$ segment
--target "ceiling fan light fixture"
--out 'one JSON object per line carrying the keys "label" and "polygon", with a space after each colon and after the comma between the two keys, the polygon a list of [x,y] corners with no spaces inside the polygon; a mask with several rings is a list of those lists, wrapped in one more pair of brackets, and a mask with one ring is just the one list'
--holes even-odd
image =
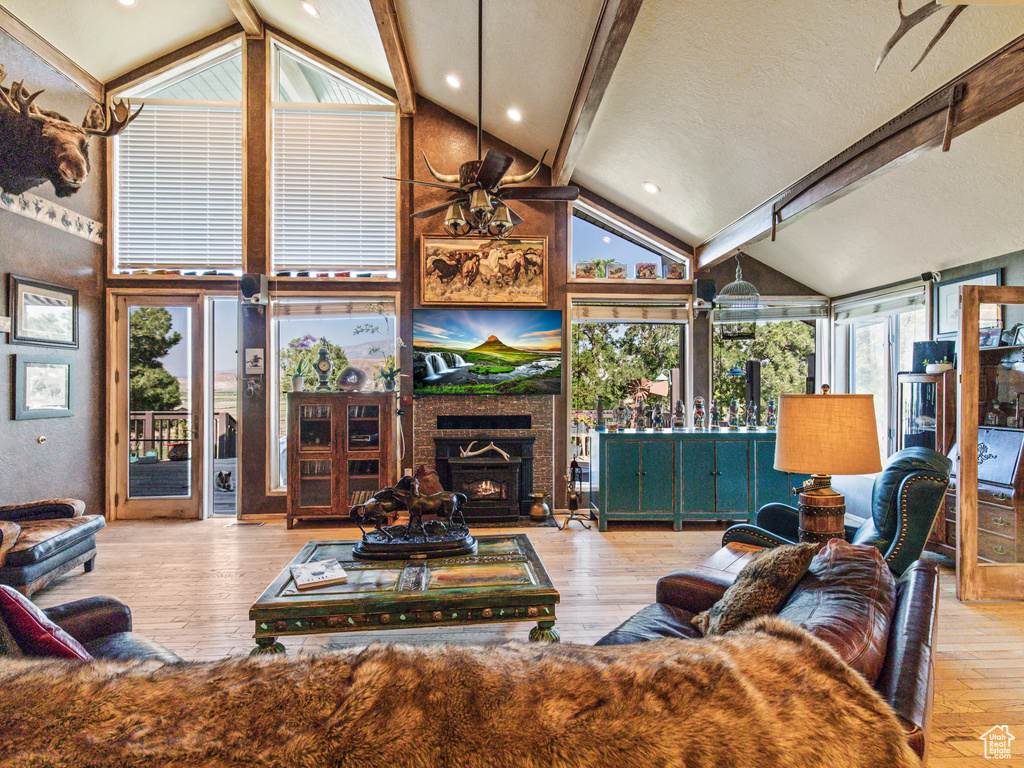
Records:
{"label": "ceiling fan light fixture", "polygon": [[503,205],[498,205],[488,225],[488,233],[494,237],[501,238],[507,237],[511,232],[515,225],[512,220],[508,208]]}
{"label": "ceiling fan light fixture", "polygon": [[444,221],[444,228],[448,234],[454,237],[459,237],[467,235],[471,229],[470,225],[466,218],[463,208],[460,204],[456,203],[449,206]]}
{"label": "ceiling fan light fixture", "polygon": [[482,228],[490,219],[494,211],[494,207],[486,190],[482,189],[476,189],[471,194],[469,208],[473,222],[478,228]]}

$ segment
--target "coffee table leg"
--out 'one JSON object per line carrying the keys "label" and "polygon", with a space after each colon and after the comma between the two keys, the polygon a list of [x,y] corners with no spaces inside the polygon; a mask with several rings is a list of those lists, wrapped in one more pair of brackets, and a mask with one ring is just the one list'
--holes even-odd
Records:
{"label": "coffee table leg", "polygon": [[529,634],[530,641],[535,642],[543,641],[550,642],[560,642],[560,635],[557,629],[555,629],[553,620],[543,620],[538,622],[538,626],[532,629]]}
{"label": "coffee table leg", "polygon": [[261,637],[256,639],[257,647],[250,652],[250,656],[254,656],[268,654],[285,654],[285,647],[274,637]]}

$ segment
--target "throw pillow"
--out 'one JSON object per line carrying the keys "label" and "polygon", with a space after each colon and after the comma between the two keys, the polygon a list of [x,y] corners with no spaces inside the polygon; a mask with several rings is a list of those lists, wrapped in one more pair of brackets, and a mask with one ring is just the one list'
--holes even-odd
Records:
{"label": "throw pillow", "polygon": [[873,685],[880,673],[887,651],[890,624],[895,608],[896,584],[892,573],[878,549],[872,546],[851,544],[839,539],[832,539],[812,561],[806,577],[779,611],[779,616],[801,625],[833,648],[845,662],[862,674]]}
{"label": "throw pillow", "polygon": [[77,640],[52,621],[26,597],[9,586],[0,585],[0,618],[6,623],[18,645],[26,655],[86,660],[93,658]]}
{"label": "throw pillow", "polygon": [[14,546],[18,539],[22,528],[17,523],[10,521],[0,521],[0,566],[3,566],[7,552]]}
{"label": "throw pillow", "polygon": [[735,582],[727,589],[722,598],[709,609],[693,617],[691,622],[704,636],[724,634],[752,618],[773,612],[786,598],[808,570],[809,565],[820,548],[821,544],[805,543],[804,544],[786,545],[756,553],[738,575]]}

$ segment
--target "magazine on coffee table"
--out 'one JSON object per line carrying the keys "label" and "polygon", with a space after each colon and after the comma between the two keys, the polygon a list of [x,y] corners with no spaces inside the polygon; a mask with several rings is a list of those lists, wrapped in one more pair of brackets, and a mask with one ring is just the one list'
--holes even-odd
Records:
{"label": "magazine on coffee table", "polygon": [[290,566],[291,574],[297,589],[304,590],[347,582],[347,575],[337,559],[328,559],[319,561],[304,563]]}

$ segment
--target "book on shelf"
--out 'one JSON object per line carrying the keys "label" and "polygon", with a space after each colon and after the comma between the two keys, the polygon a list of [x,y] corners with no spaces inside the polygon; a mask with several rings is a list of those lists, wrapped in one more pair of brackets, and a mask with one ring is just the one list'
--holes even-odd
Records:
{"label": "book on shelf", "polygon": [[303,590],[347,582],[347,575],[337,559],[330,559],[294,565],[290,567],[292,578],[298,590]]}

